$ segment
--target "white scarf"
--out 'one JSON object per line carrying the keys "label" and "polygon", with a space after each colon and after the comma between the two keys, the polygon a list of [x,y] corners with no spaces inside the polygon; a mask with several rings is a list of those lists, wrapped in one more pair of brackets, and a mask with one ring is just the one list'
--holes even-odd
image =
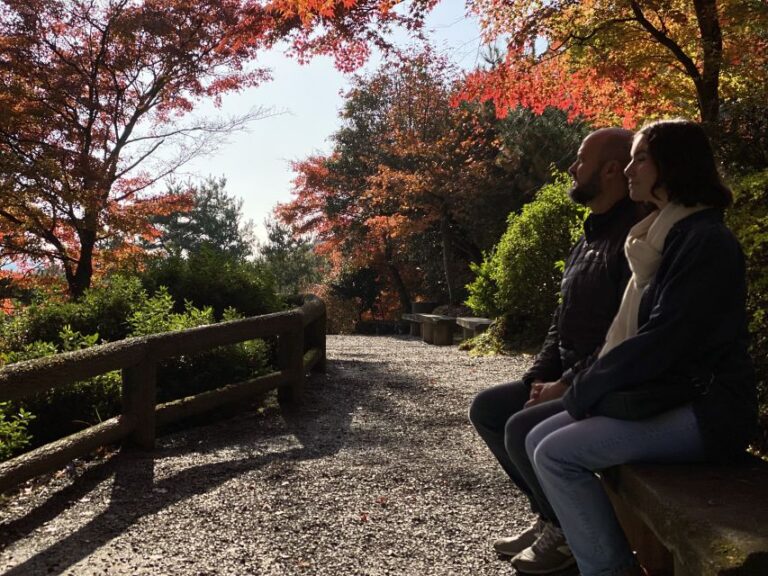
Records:
{"label": "white scarf", "polygon": [[706,206],[687,207],[670,202],[661,209],[653,212],[630,229],[625,244],[625,252],[632,275],[627,285],[618,311],[608,331],[605,343],[599,354],[600,357],[625,340],[635,335],[638,329],[638,315],[640,302],[644,289],[654,277],[661,262],[664,243],[668,233],[674,224],[690,215],[706,208]]}

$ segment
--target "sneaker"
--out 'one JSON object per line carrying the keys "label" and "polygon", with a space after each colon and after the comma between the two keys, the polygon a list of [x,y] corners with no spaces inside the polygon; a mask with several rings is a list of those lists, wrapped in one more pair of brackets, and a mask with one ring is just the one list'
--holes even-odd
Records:
{"label": "sneaker", "polygon": [[541,534],[531,546],[522,551],[512,559],[511,563],[520,573],[533,575],[548,574],[559,571],[572,566],[576,562],[568,545],[561,529],[547,522]]}
{"label": "sneaker", "polygon": [[539,518],[524,531],[514,536],[497,539],[493,544],[495,551],[502,555],[511,557],[515,556],[533,544],[543,531],[545,522]]}

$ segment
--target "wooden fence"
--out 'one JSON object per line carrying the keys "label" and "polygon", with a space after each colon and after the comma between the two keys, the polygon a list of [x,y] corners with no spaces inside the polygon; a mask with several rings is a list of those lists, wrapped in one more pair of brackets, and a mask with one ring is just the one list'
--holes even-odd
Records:
{"label": "wooden fence", "polygon": [[[123,441],[145,450],[154,449],[156,426],[168,423],[251,397],[255,394],[277,388],[281,400],[296,400],[302,395],[306,371],[325,369],[326,310],[323,301],[313,296],[305,296],[301,306],[293,310],[184,330],[128,339],[76,351],[10,365],[0,369],[0,401],[14,400],[118,369],[122,370],[122,414],[72,435],[48,444],[0,464],[0,493],[42,473],[57,469],[101,446]],[[217,347],[265,337],[277,337],[277,370],[264,376],[162,404],[156,404],[156,376],[158,363],[164,359],[197,353]]]}

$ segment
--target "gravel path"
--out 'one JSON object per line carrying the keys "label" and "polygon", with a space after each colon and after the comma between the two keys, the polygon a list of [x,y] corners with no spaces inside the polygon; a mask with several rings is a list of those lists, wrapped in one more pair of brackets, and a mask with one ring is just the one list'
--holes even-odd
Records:
{"label": "gravel path", "polygon": [[77,466],[25,491],[0,507],[0,570],[9,575],[339,575],[512,575],[515,571],[489,548],[493,538],[527,524],[531,518],[522,496],[508,482],[467,421],[466,411],[473,394],[489,385],[521,375],[530,357],[471,357],[454,347],[429,346],[411,337],[330,336],[328,340],[328,373],[311,377],[303,405],[285,412],[271,400],[231,418],[161,436],[154,454],[122,453],[96,465]]}

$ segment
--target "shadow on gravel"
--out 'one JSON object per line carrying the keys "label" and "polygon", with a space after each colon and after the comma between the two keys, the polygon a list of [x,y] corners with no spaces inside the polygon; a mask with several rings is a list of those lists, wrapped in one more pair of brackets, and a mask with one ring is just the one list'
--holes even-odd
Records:
{"label": "shadow on gravel", "polygon": [[[125,531],[140,519],[193,496],[203,494],[240,475],[273,463],[292,462],[330,456],[347,446],[381,445],[382,439],[352,434],[350,426],[355,411],[363,407],[377,411],[387,410],[387,400],[377,393],[382,382],[393,382],[393,374],[380,372],[375,362],[336,360],[329,363],[328,375],[316,375],[308,380],[304,401],[295,406],[283,406],[259,420],[258,425],[229,426],[225,423],[186,432],[190,438],[157,454],[125,450],[108,461],[88,470],[71,485],[59,491],[21,518],[0,526],[0,549],[23,539],[46,523],[65,513],[100,484],[114,476],[109,506],[74,532],[61,537],[57,542],[6,572],[4,576],[24,576],[32,574],[61,574]],[[155,459],[193,452],[208,452],[229,448],[238,449],[249,454],[243,458],[192,467],[157,482],[154,472]],[[268,443],[270,439],[292,433],[302,445],[281,451],[256,454],[246,448]],[[405,373],[394,375],[399,394],[424,395],[423,382]],[[398,441],[395,436],[383,439],[385,443]],[[194,441],[203,437],[203,444]]]}

